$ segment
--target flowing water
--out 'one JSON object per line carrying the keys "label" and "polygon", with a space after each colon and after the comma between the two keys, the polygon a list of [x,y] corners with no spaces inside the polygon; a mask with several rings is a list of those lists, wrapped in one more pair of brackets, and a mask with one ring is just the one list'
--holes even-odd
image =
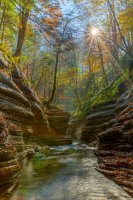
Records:
{"label": "flowing water", "polygon": [[92,148],[82,148],[78,145],[70,145],[68,146],[62,146],[51,148],[50,153],[46,156],[42,155],[38,153],[31,159],[27,159],[25,160],[20,182],[20,183],[10,200],[131,200],[132,198],[127,194],[117,185],[111,181],[95,170],[96,162],[96,158],[94,155]]}

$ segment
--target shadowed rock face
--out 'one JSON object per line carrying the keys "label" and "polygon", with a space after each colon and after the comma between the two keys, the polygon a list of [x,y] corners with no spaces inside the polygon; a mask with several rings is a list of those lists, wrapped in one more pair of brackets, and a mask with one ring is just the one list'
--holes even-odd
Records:
{"label": "shadowed rock face", "polygon": [[69,133],[73,135],[73,133],[76,138],[79,138],[84,141],[90,143],[96,140],[97,135],[102,129],[102,124],[109,121],[109,120],[113,118],[116,104],[116,101],[109,101],[111,102],[107,102],[99,104],[91,109],[86,115],[86,117],[82,120],[76,121],[78,120],[72,121],[70,122],[70,126],[68,130]]}
{"label": "shadowed rock face", "polygon": [[85,141],[92,142],[95,140],[96,140],[97,135],[102,129],[102,124],[108,121],[114,116],[114,112],[116,103],[115,101],[111,101],[109,102],[105,102],[107,103],[100,104],[97,106],[93,107],[92,111],[88,112],[86,118],[85,126],[82,131],[81,138],[81,139]]}
{"label": "shadowed rock face", "polygon": [[7,193],[13,189],[17,183],[19,178],[19,173],[23,163],[23,158],[24,160],[26,154],[25,151],[24,137],[29,138],[32,134],[36,136],[36,138],[38,134],[43,135],[48,134],[49,129],[48,128],[48,124],[45,116],[44,111],[39,100],[36,95],[32,90],[26,83],[26,79],[16,66],[12,73],[12,79],[5,75],[5,71],[9,72],[9,68],[7,62],[4,62],[4,60],[0,59],[0,181],[0,196],[3,196],[4,193]]}
{"label": "shadowed rock face", "polygon": [[124,190],[127,191],[133,198],[133,91],[131,91],[129,96],[127,97],[129,98],[120,99],[119,103],[117,104],[116,111],[116,116],[111,120],[103,125],[103,130],[98,136],[99,143],[98,147],[98,151],[96,153],[98,157],[98,163],[99,165],[97,169],[123,187]]}
{"label": "shadowed rock face", "polygon": [[68,123],[70,118],[70,114],[66,112],[65,112],[57,107],[55,106],[48,106],[50,107],[46,109],[46,112],[47,118],[49,122],[51,128],[55,133],[56,135],[60,135],[64,136],[66,133],[66,131],[68,127]]}

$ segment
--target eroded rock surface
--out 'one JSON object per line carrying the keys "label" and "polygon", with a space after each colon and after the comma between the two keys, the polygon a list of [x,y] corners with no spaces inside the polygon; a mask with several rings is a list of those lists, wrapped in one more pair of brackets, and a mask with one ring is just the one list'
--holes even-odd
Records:
{"label": "eroded rock surface", "polygon": [[31,135],[43,135],[48,134],[49,130],[47,120],[44,114],[45,113],[38,98],[27,83],[25,78],[18,68],[12,65],[13,69],[10,75],[10,69],[9,62],[5,62],[5,58],[0,58],[0,181],[0,198],[4,198],[2,196],[14,189],[19,179],[20,170],[22,169],[23,160],[26,156],[24,139],[27,138],[30,140]]}
{"label": "eroded rock surface", "polygon": [[82,140],[89,143],[94,142],[92,141],[96,140],[97,135],[102,129],[102,124],[109,121],[109,120],[113,118],[116,104],[116,101],[114,100],[112,101],[111,101],[99,104],[87,112],[86,117],[82,120],[76,120],[69,122],[70,126],[68,130],[69,133]]}
{"label": "eroded rock surface", "polygon": [[13,80],[23,93],[23,94],[29,102],[30,104],[31,110],[34,115],[33,128],[35,133],[39,135],[46,133],[44,134],[49,133],[48,122],[46,117],[44,113],[43,107],[37,96],[29,86],[26,82],[26,78],[24,76],[16,66],[14,66],[12,73],[12,78]]}
{"label": "eroded rock surface", "polygon": [[122,186],[125,191],[127,191],[133,198],[133,101],[132,92],[131,90],[129,97],[124,99],[120,99],[119,103],[117,105],[116,109],[116,113],[118,113],[115,118],[104,124],[103,125],[103,130],[98,136],[99,144],[97,153],[99,166],[97,169],[104,174],[112,179],[117,183]]}
{"label": "eroded rock surface", "polygon": [[55,106],[52,105],[47,107],[46,112],[47,117],[51,130],[53,134],[53,138],[57,145],[62,144],[68,144],[72,143],[72,139],[71,137],[67,135],[67,130],[69,125],[68,124],[70,118],[70,114],[68,112],[64,112],[64,111],[60,109],[56,106]]}
{"label": "eroded rock surface", "polygon": [[68,127],[68,123],[70,118],[70,114],[66,112],[65,112],[57,107],[55,106],[50,106],[46,109],[46,113],[48,121],[50,125],[50,126],[54,132],[58,135],[65,135],[66,133],[66,131]]}

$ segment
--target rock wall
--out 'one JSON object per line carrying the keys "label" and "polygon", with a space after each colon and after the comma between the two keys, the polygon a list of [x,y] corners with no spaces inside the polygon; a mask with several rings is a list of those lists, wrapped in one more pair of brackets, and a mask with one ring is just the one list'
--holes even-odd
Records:
{"label": "rock wall", "polygon": [[23,136],[24,126],[28,126],[32,131],[32,121],[34,120],[34,116],[31,110],[30,105],[28,101],[23,95],[21,91],[17,88],[13,82],[4,75],[5,74],[0,73],[0,181],[1,179],[0,188],[0,195],[2,195],[5,190],[9,190],[13,189],[13,185],[14,187],[18,181],[19,176],[19,172],[21,168],[23,159],[25,157]]}
{"label": "rock wall", "polygon": [[95,106],[90,110],[87,112],[86,117],[82,120],[74,120],[69,122],[70,127],[69,125],[68,133],[73,135],[77,138],[82,140],[88,143],[90,143],[96,140],[97,135],[102,129],[102,124],[109,121],[109,120],[113,118],[114,114],[115,107],[116,105],[116,101],[114,100],[111,101],[99,104]]}
{"label": "rock wall", "polygon": [[[0,60],[0,181],[0,199],[3,199],[3,194],[8,193],[15,187],[19,179],[21,167],[24,159],[26,155],[24,139],[30,139],[31,135],[35,135],[36,138],[39,135],[44,136],[42,135],[48,134],[49,129],[46,117],[44,114],[45,113],[38,98],[27,83],[25,78],[16,66],[14,67],[12,63],[5,61],[5,58],[1,57]],[[13,70],[11,70],[11,74],[9,73],[11,68],[13,66]]]}
{"label": "rock wall", "polygon": [[19,88],[23,93],[23,94],[29,102],[30,104],[31,110],[34,115],[33,128],[34,132],[39,135],[48,134],[49,132],[49,125],[46,117],[44,113],[43,107],[37,96],[26,82],[27,82],[25,77],[24,76],[16,66],[14,66],[12,73],[12,79],[13,81]]}
{"label": "rock wall", "polygon": [[112,101],[97,105],[90,110],[87,114],[84,120],[76,120],[70,122],[69,133],[74,134],[75,137],[83,140],[86,142],[90,143],[95,140],[97,140],[98,149],[96,152],[98,159],[98,165],[97,170],[99,171],[123,187],[124,190],[128,192],[133,197],[133,85],[129,93],[124,94],[120,97],[118,101]]}
{"label": "rock wall", "polygon": [[68,124],[70,118],[70,114],[66,112],[65,112],[57,107],[58,106],[51,105],[49,106],[47,106],[46,110],[46,114],[51,130],[51,131],[53,135],[51,135],[51,142],[55,145],[71,144],[72,143],[72,139],[71,137],[67,135],[67,130],[69,125]]}
{"label": "rock wall", "polygon": [[48,108],[47,106],[46,112],[47,118],[50,126],[53,131],[58,135],[63,135],[63,137],[66,133],[66,131],[68,127],[68,123],[70,118],[70,114],[66,112],[65,112],[57,107],[55,106],[49,106]]}
{"label": "rock wall", "polygon": [[18,181],[19,177],[20,164],[19,161],[16,149],[12,141],[12,139],[9,133],[8,124],[7,120],[2,116],[2,113],[0,113],[0,181],[0,198],[1,200],[1,196],[6,192],[14,188]]}
{"label": "rock wall", "polygon": [[101,172],[123,187],[124,190],[127,191],[133,198],[133,90],[131,90],[129,95],[128,96],[128,97],[123,98],[122,97],[118,103],[115,111],[116,115],[113,119],[103,125],[103,130],[98,136],[99,145],[98,146],[98,150],[96,153],[98,157],[98,164],[97,170]]}

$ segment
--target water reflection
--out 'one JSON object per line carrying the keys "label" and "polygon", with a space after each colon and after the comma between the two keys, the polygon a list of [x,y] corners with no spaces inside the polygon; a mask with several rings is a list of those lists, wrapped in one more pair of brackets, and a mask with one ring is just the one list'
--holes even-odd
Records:
{"label": "water reflection", "polygon": [[23,174],[23,176],[27,177],[28,180],[32,178],[33,176],[33,171],[34,173],[32,160],[29,160],[27,157],[24,161]]}
{"label": "water reflection", "polygon": [[[73,148],[68,146],[58,147],[54,148],[51,155],[47,158],[43,159],[36,157],[30,160],[25,160],[21,180],[19,186],[13,195],[10,200],[131,200],[132,198],[127,195],[119,186],[107,179],[101,174],[95,170],[96,160],[92,150],[93,149],[81,150],[81,148],[76,147],[77,149],[72,152]],[[57,154],[60,153],[60,155]]]}

